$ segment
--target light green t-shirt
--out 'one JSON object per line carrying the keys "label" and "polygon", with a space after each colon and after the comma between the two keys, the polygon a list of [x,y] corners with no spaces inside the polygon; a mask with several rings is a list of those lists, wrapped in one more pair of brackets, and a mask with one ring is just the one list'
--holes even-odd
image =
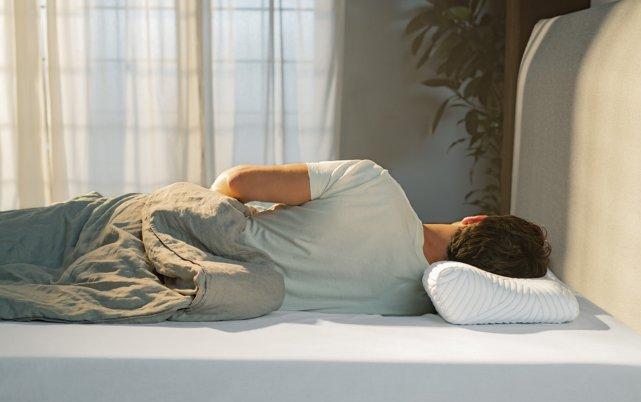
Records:
{"label": "light green t-shirt", "polygon": [[286,293],[281,310],[304,310],[324,312],[359,313],[394,315],[419,315],[435,311],[422,286],[421,277],[428,264],[422,251],[423,241],[422,225],[399,184],[390,176],[389,172],[370,160],[347,160],[308,163],[312,201],[299,206],[288,206],[281,204],[256,213],[248,221],[242,237],[246,243],[264,251],[271,257],[284,277]]}

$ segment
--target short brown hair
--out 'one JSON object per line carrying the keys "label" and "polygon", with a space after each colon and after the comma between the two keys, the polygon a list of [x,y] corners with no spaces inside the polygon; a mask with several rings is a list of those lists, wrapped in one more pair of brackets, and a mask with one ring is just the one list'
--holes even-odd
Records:
{"label": "short brown hair", "polygon": [[532,278],[544,276],[547,270],[551,248],[546,239],[547,233],[545,229],[524,219],[511,215],[488,216],[488,217],[477,223],[463,226],[456,231],[447,247],[447,259],[467,263],[489,272],[504,276],[520,278]]}

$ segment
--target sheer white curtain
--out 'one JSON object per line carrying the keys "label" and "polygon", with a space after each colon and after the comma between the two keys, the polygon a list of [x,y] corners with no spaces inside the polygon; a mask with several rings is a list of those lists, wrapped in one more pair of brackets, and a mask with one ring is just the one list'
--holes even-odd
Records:
{"label": "sheer white curtain", "polygon": [[238,163],[278,163],[336,158],[337,153],[338,117],[343,8],[342,0],[239,0],[233,1],[179,0],[4,0],[0,9],[0,97],[0,149],[1,209],[43,205],[93,190],[109,195],[133,191],[149,191],[168,183],[184,180],[208,185],[221,170]]}
{"label": "sheer white curtain", "polygon": [[49,201],[46,189],[49,184],[46,177],[45,154],[46,150],[44,141],[45,129],[41,72],[39,37],[33,33],[38,24],[38,4],[33,1],[0,1],[0,185],[0,208],[9,208],[21,205],[41,205]]}
{"label": "sheer white curtain", "polygon": [[213,0],[211,4],[211,59],[213,94],[213,131],[215,135],[215,166],[217,171],[233,164],[258,162],[265,163],[281,163],[304,160],[329,159],[337,155],[337,112],[341,48],[342,5],[336,1],[292,0]]}

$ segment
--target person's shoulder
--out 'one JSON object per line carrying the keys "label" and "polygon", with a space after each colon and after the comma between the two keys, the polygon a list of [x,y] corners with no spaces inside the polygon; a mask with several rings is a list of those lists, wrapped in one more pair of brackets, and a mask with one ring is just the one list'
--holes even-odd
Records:
{"label": "person's shoulder", "polygon": [[380,173],[387,172],[387,170],[374,160],[370,159],[359,159],[355,160],[351,160],[349,164],[349,169],[362,170],[364,171],[369,170],[374,171],[380,174]]}
{"label": "person's shoulder", "polygon": [[331,160],[316,162],[306,162],[309,171],[316,173],[320,173],[324,172],[335,176],[339,176],[358,174],[380,174],[386,170],[378,163],[370,159],[346,159],[344,160]]}
{"label": "person's shoulder", "polygon": [[363,159],[358,161],[357,167],[362,172],[368,176],[372,177],[376,177],[377,181],[387,186],[391,186],[398,190],[405,196],[404,190],[397,180],[392,176],[388,170],[375,161],[371,159]]}
{"label": "person's shoulder", "polygon": [[378,162],[371,159],[362,159],[358,160],[359,163],[369,167],[375,168],[384,169]]}

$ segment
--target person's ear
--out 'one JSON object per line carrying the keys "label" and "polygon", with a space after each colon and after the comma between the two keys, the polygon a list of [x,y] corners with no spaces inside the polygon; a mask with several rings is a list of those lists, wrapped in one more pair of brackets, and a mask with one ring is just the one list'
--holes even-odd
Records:
{"label": "person's ear", "polygon": [[482,221],[487,218],[487,215],[478,215],[474,216],[469,216],[464,218],[461,222],[462,225],[466,225],[478,223]]}

